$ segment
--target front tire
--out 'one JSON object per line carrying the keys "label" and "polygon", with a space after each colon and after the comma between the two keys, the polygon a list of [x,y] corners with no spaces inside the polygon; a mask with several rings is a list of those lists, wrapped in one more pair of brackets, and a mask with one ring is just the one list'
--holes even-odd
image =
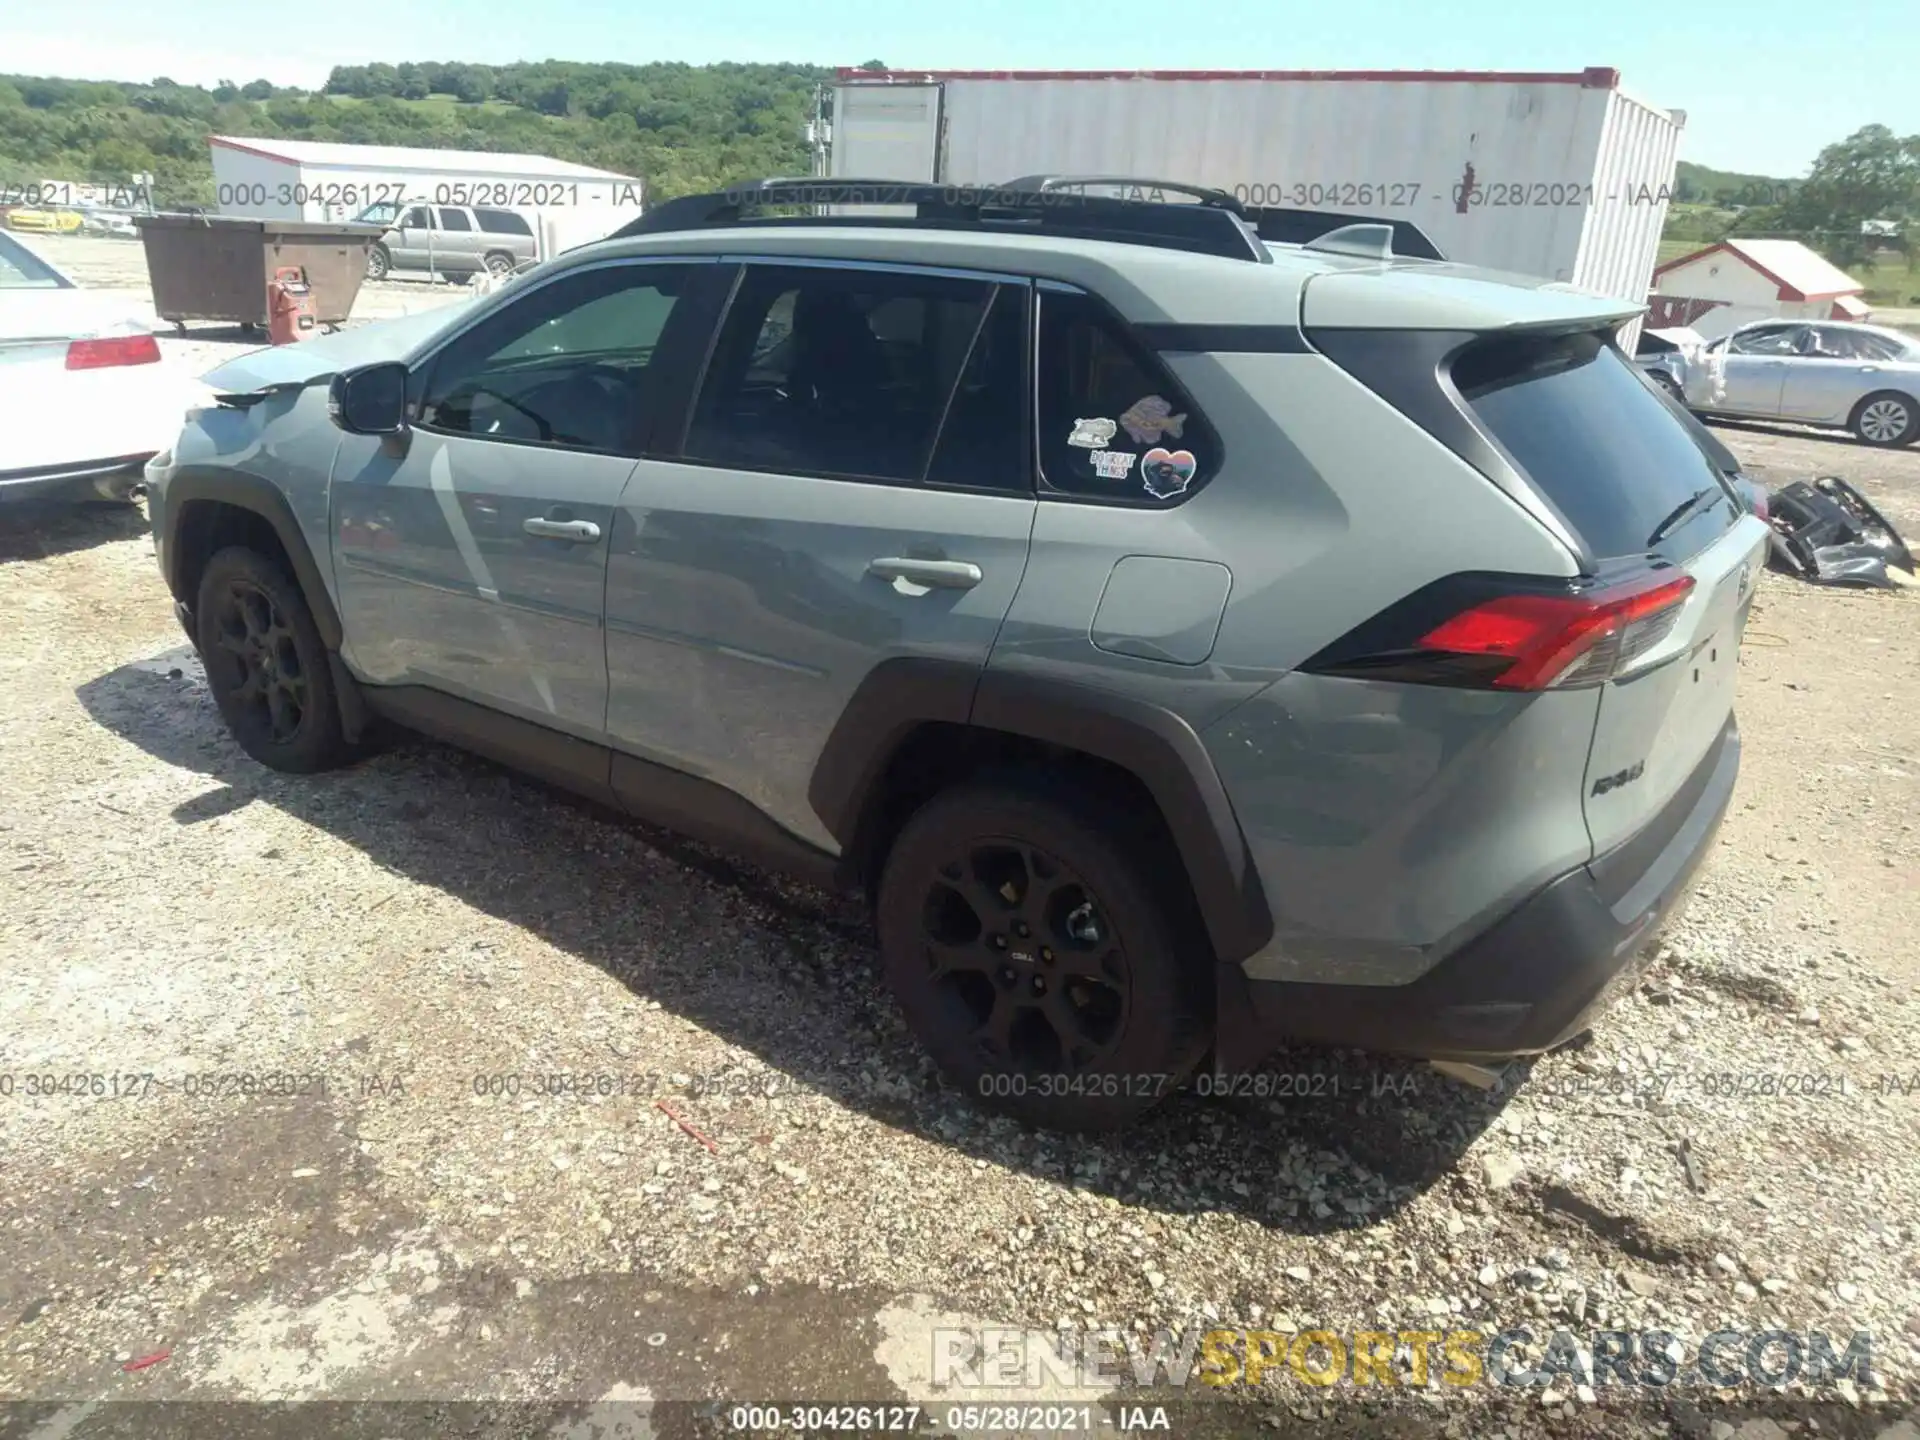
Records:
{"label": "front tire", "polygon": [[387,278],[392,268],[390,254],[384,244],[376,244],[368,254],[367,267],[367,279],[379,281]]}
{"label": "front tire", "polygon": [[209,560],[198,587],[194,615],[197,644],[217,708],[242,749],[260,763],[280,772],[302,774],[334,768],[350,758],[326,650],[304,595],[275,558],[238,546],[221,549]]}
{"label": "front tire", "polygon": [[894,843],[881,876],[876,909],[883,968],[909,1024],[950,1082],[985,1105],[1037,1126],[1065,1130],[1106,1130],[1126,1125],[1148,1112],[1186,1079],[1207,1051],[1209,954],[1164,881],[1171,870],[1128,817],[1065,801],[1039,782],[978,782],[937,795],[910,819]]}
{"label": "front tire", "polygon": [[1861,442],[1879,448],[1896,448],[1914,443],[1920,436],[1920,404],[1912,397],[1898,392],[1884,391],[1866,396],[1856,407],[1849,421],[1849,427]]}

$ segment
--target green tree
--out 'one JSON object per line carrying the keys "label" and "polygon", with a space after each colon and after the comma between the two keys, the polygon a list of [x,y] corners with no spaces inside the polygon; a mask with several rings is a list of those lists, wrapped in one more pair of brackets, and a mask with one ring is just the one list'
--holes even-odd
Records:
{"label": "green tree", "polygon": [[134,173],[154,173],[156,201],[163,206],[212,204],[208,133],[538,153],[599,166],[644,179],[650,195],[659,200],[762,175],[802,173],[808,166],[802,132],[826,70],[803,65],[582,64],[539,62],[493,67],[424,60],[405,66],[405,84],[466,102],[428,105],[395,97],[404,84],[401,66],[335,66],[320,93],[308,94],[256,80],[240,88],[78,81],[49,77],[0,75],[0,179],[19,184],[53,173],[116,179]]}
{"label": "green tree", "polygon": [[1833,258],[1843,264],[1861,262],[1871,246],[1862,232],[1863,223],[1876,220],[1910,221],[1920,214],[1920,135],[1897,137],[1887,126],[1875,124],[1860,129],[1842,141],[1823,149],[1808,176],[1782,208],[1779,216],[1785,228],[1830,234]]}

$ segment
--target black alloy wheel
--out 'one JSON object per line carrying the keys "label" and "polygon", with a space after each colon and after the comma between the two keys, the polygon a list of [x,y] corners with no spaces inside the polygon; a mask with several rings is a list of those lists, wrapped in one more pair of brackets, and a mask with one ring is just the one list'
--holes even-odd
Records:
{"label": "black alloy wheel", "polygon": [[1041,774],[1017,773],[960,784],[924,803],[895,837],[880,877],[875,908],[883,968],[909,1025],[951,1084],[982,1104],[1044,1127],[1072,1130],[1111,1129],[1129,1123],[1177,1090],[1208,1050],[1211,1038],[1211,953],[1185,890],[1179,859],[1139,814]]}
{"label": "black alloy wheel", "polygon": [[215,682],[260,735],[276,745],[290,745],[297,739],[311,705],[311,693],[293,629],[272,595],[248,577],[234,576],[220,589],[211,619],[216,637],[215,654],[205,658],[211,673],[217,666],[221,672]]}
{"label": "black alloy wheel", "polygon": [[1128,1018],[1131,993],[1126,951],[1092,888],[1069,864],[1045,849],[1005,836],[971,842],[940,866],[927,888],[922,919],[923,951],[930,981],[986,1062],[1027,1074],[1082,1073],[1109,1055]]}
{"label": "black alloy wheel", "polygon": [[244,546],[233,546],[213,554],[200,577],[193,609],[194,636],[215,703],[235,739],[250,756],[273,769],[289,773],[314,773],[351,760],[356,749],[346,741],[330,659],[306,597],[281,560]]}

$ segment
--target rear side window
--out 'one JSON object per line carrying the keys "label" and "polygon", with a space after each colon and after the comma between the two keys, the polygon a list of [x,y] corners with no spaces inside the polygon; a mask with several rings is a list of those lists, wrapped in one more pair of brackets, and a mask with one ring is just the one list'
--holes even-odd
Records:
{"label": "rear side window", "polygon": [[514,212],[481,208],[473,211],[482,232],[530,236],[532,232],[527,220]]}
{"label": "rear side window", "polygon": [[1129,334],[1121,320],[1089,295],[1048,290],[1040,294],[1038,450],[1043,481],[1053,491],[1129,503],[1174,503],[1209,478],[1218,468],[1221,448],[1210,429],[1158,360]]}
{"label": "rear side window", "polygon": [[1473,414],[1599,559],[1647,553],[1656,528],[1704,487],[1719,483],[1701,448],[1604,335],[1590,332],[1572,335],[1497,338],[1474,343],[1453,361],[1451,379]]}
{"label": "rear side window", "polygon": [[1017,409],[1010,424],[996,424],[996,395],[1002,414],[1021,372],[1016,368],[996,384],[969,363],[977,352],[987,362],[980,341],[998,289],[990,281],[851,268],[753,265],[744,273],[717,338],[683,450],[689,459],[790,473],[917,483],[927,477],[942,428],[950,422],[977,430],[941,448],[938,477],[986,489],[1025,485]]}

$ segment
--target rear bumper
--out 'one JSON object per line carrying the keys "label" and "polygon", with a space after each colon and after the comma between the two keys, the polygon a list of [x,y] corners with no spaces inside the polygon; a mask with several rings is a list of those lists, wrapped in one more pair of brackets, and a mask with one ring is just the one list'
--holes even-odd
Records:
{"label": "rear bumper", "polygon": [[143,466],[153,452],[0,472],[0,503],[15,501],[122,501],[143,484]]}
{"label": "rear bumper", "polygon": [[1683,908],[1699,866],[1712,846],[1737,779],[1741,739],[1731,716],[1723,732],[1674,798],[1642,831],[1607,854],[1551,882],[1508,915],[1411,983],[1401,986],[1359,986],[1250,981],[1238,965],[1222,965],[1218,973],[1217,1069],[1236,1072],[1254,1067],[1279,1044],[1291,1040],[1439,1059],[1485,1062],[1545,1051],[1573,1037],[1634,982],[1667,923]]}

